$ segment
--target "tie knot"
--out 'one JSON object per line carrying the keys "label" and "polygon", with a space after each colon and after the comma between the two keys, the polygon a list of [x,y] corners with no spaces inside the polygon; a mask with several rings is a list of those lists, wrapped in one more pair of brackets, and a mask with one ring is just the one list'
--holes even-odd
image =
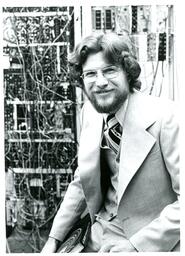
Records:
{"label": "tie knot", "polygon": [[111,119],[115,118],[115,114],[109,114],[107,117],[107,124]]}
{"label": "tie knot", "polygon": [[115,116],[115,114],[111,114],[107,116],[107,125],[109,129],[116,125],[117,123],[118,125],[118,122]]}

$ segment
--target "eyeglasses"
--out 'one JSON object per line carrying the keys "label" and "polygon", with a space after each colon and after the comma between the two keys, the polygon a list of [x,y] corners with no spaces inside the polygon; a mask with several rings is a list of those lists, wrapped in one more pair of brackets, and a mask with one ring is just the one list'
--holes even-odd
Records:
{"label": "eyeglasses", "polygon": [[120,67],[114,66],[107,66],[107,67],[100,69],[89,70],[84,72],[83,73],[81,76],[84,81],[85,84],[86,82],[86,84],[95,82],[98,76],[98,71],[101,72],[102,75],[107,79],[112,79],[117,77],[120,70]]}

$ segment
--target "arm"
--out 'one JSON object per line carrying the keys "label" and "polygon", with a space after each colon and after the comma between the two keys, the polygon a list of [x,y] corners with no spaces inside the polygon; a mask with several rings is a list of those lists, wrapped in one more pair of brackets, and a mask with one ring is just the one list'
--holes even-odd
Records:
{"label": "arm", "polygon": [[59,241],[51,237],[49,237],[42,250],[41,253],[55,253],[58,247],[58,245]]}
{"label": "arm", "polygon": [[166,167],[170,175],[172,187],[177,196],[177,200],[173,203],[165,207],[159,215],[159,217],[153,220],[151,223],[140,230],[130,238],[130,241],[138,251],[157,251],[161,252],[166,251],[170,251],[173,249],[180,239],[180,222],[179,197],[180,192],[179,189],[179,163],[178,140],[178,130],[177,113],[176,115],[172,109],[172,114],[169,107],[165,114],[161,125],[160,140],[161,149]]}
{"label": "arm", "polygon": [[52,227],[49,236],[49,238],[46,243],[42,251],[42,253],[49,253],[55,252],[58,246],[58,242],[63,240],[67,234],[79,218],[84,211],[86,207],[85,199],[82,188],[78,171],[78,169],[77,169],[74,176],[74,180],[70,183],[67,190],[63,201],[54,219]]}
{"label": "arm", "polygon": [[[59,245],[63,240],[68,233],[81,215],[84,211],[86,207],[85,199],[81,183],[80,181],[79,170],[77,169],[74,176],[74,180],[70,183],[67,190],[62,203],[54,219],[52,227],[50,232],[49,237],[41,252],[44,253],[51,253],[56,252],[57,249]],[[80,114],[80,122],[82,125],[83,121],[83,111],[84,107],[83,107]]]}

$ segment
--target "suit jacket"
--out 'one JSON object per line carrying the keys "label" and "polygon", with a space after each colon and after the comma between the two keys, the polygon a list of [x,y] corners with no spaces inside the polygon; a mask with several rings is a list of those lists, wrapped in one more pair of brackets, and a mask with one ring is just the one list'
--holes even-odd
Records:
{"label": "suit jacket", "polygon": [[[118,185],[118,216],[121,221],[126,236],[138,251],[179,251],[180,230],[179,195],[179,163],[178,140],[178,129],[177,116],[174,110],[174,104],[170,101],[150,96],[146,96],[140,93],[133,93],[130,97],[124,123],[121,144]],[[93,223],[96,214],[101,208],[103,200],[103,192],[104,176],[100,167],[100,144],[102,136],[103,126],[103,116],[97,112],[89,102],[86,102],[83,107],[82,126],[78,156],[78,168],[75,173],[74,179],[69,186],[64,199],[54,220],[50,236],[62,241],[66,234],[82,213],[87,207]]]}

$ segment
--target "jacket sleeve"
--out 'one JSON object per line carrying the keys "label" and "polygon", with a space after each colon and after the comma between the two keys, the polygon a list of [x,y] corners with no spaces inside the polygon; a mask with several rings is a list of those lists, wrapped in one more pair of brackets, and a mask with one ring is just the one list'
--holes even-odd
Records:
{"label": "jacket sleeve", "polygon": [[179,189],[179,162],[178,139],[178,133],[179,129],[177,119],[177,112],[176,112],[169,108],[166,112],[163,118],[161,128],[160,137],[160,141],[161,149],[166,167],[170,175],[172,187],[177,196],[177,200],[173,203],[165,207],[159,215],[159,217],[155,219],[150,223],[144,227],[131,237],[130,241],[138,251],[149,252],[163,252],[172,251],[180,239],[180,220],[179,197],[180,193]]}
{"label": "jacket sleeve", "polygon": [[[62,241],[82,214],[86,209],[87,207],[80,179],[79,173],[79,169],[77,168],[75,172],[73,181],[70,183],[66,192],[64,198],[56,215],[54,219],[52,227],[49,236],[54,238],[60,241]],[[84,106],[83,106],[80,113],[80,129],[82,129],[84,110]]]}
{"label": "jacket sleeve", "polygon": [[80,180],[79,173],[78,169],[77,169],[74,176],[74,179],[69,185],[63,200],[57,213],[54,219],[52,227],[49,236],[54,238],[60,241],[62,241],[73,226],[75,223],[79,218],[86,208],[86,204],[85,199]]}

